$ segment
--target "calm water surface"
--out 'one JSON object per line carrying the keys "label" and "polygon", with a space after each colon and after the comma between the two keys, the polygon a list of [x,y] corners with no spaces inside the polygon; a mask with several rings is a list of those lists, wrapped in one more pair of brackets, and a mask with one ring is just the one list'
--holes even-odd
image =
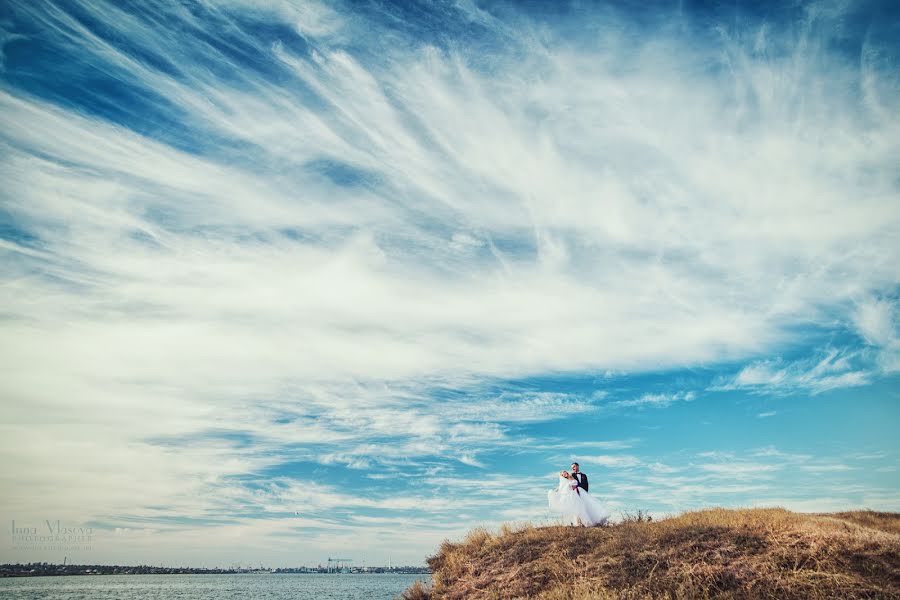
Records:
{"label": "calm water surface", "polygon": [[116,575],[0,578],[0,598],[22,600],[115,600],[171,600],[286,599],[297,600],[339,599],[358,600],[392,600],[417,579],[430,584],[430,575],[370,574],[235,574],[231,575]]}

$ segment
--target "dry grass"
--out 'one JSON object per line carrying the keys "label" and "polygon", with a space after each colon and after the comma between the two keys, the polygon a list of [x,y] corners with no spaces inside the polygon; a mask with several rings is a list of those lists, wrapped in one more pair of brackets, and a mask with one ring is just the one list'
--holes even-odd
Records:
{"label": "dry grass", "polygon": [[713,509],[693,512],[658,521],[632,519],[618,525],[592,528],[561,527],[536,527],[502,528],[497,535],[483,529],[473,530],[461,543],[444,542],[435,556],[427,560],[433,571],[432,589],[423,588],[408,598],[439,600],[533,598],[543,600],[627,600],[699,598],[781,598],[785,599],[862,598],[900,598],[900,515],[869,511],[829,514],[799,514],[780,509],[756,509],[738,510]]}
{"label": "dry grass", "polygon": [[862,526],[881,530],[890,533],[900,535],[900,513],[877,512],[870,510],[848,512],[819,515],[826,517],[832,517],[857,524]]}
{"label": "dry grass", "polygon": [[417,580],[408,588],[402,593],[399,600],[429,600],[430,596],[430,589],[422,581]]}

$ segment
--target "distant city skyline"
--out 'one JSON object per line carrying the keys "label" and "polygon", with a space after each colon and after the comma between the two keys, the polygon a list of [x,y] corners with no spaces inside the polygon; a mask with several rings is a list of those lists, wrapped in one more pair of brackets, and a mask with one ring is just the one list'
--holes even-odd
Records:
{"label": "distant city skyline", "polygon": [[[314,564],[326,556],[420,565],[445,540],[506,522],[550,522],[546,492],[575,459],[614,518],[639,509],[660,516],[710,506],[781,506],[798,511],[900,510],[897,427],[900,418],[900,68],[900,7],[891,2],[424,2],[11,0],[0,5],[0,251],[2,257],[0,513],[6,521],[0,563],[43,561],[100,564]],[[11,523],[57,537],[90,528],[90,547],[68,553],[69,537],[16,546]]]}
{"label": "distant city skyline", "polygon": [[70,563],[65,560],[61,563],[41,562],[24,562],[0,564],[0,577],[9,576],[83,575],[98,574],[110,574],[114,575],[133,574],[237,573],[252,572],[261,573],[302,573],[343,574],[347,573],[390,574],[398,573],[402,574],[431,572],[427,567],[420,565],[373,565],[347,566],[339,568],[332,568],[327,564],[305,565],[293,565],[267,566],[257,562],[256,566],[249,564],[243,565],[236,563],[231,565],[206,568],[193,567],[189,565],[130,565],[78,563]]}

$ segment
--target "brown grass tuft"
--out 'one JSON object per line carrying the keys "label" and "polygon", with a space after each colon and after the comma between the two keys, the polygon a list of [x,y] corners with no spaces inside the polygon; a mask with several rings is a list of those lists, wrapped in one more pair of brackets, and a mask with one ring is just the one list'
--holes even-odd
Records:
{"label": "brown grass tuft", "polygon": [[867,511],[827,514],[800,514],[781,509],[708,509],[653,522],[638,514],[616,525],[591,528],[564,527],[504,527],[495,535],[484,529],[473,530],[461,543],[444,542],[437,553],[427,560],[433,571],[433,585],[426,596],[410,596],[438,600],[533,598],[543,600],[633,600],[703,598],[740,599],[745,598],[824,599],[900,598],[900,514]]}
{"label": "brown grass tuft", "polygon": [[429,588],[422,581],[417,580],[399,596],[399,600],[430,600],[431,597]]}

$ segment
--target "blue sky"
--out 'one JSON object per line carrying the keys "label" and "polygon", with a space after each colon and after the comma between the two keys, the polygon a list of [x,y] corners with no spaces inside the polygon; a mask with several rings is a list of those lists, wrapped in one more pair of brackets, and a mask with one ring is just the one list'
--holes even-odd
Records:
{"label": "blue sky", "polygon": [[[660,515],[709,506],[780,506],[803,511],[900,508],[896,425],[900,416],[900,143],[897,8],[888,2],[722,3],[248,2],[13,2],[0,6],[0,249],[3,273],[1,514],[25,527],[51,519],[95,528],[94,548],[74,560],[128,563],[297,565],[348,555],[360,563],[420,563],[446,538],[509,521],[549,522],[545,493],[574,458],[591,478],[591,490],[616,512],[641,509]],[[5,542],[0,561],[62,560],[53,550],[18,551]]]}

